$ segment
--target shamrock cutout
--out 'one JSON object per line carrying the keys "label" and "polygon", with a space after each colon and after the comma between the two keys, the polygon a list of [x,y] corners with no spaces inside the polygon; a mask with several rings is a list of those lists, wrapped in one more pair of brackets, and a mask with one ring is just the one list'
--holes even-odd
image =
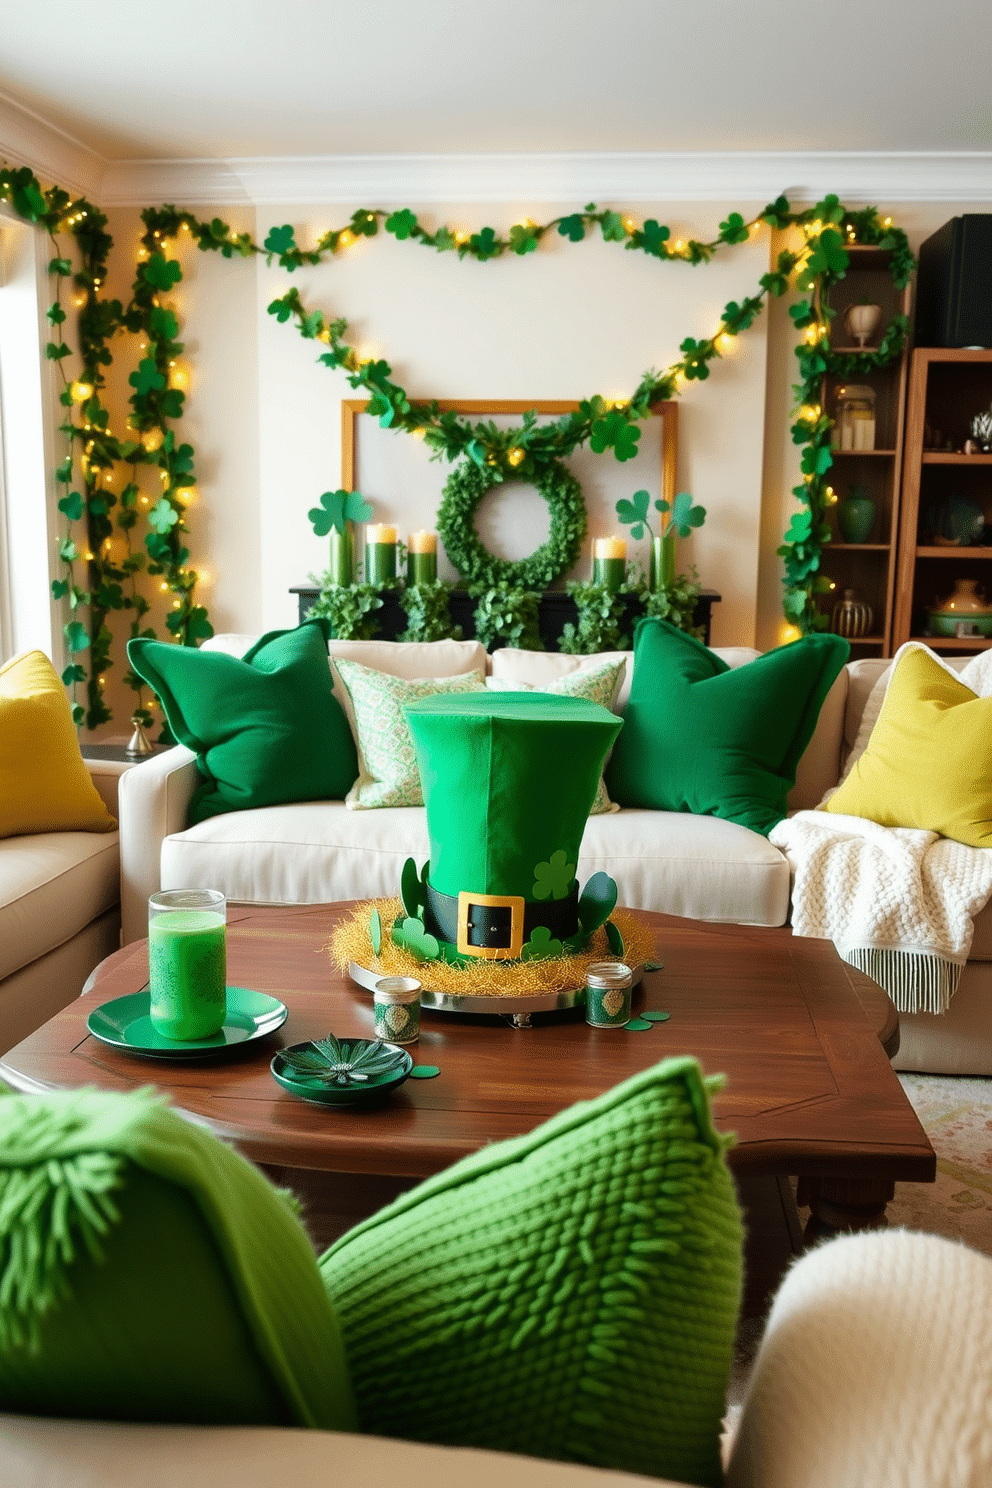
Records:
{"label": "shamrock cutout", "polygon": [[385,222],[386,231],[391,233],[401,240],[405,240],[409,238],[418,224],[417,216],[409,209],[393,212]]}
{"label": "shamrock cutout", "polygon": [[394,926],[392,937],[395,942],[407,950],[419,961],[439,959],[440,947],[437,939],[426,932],[420,918],[406,917],[398,928]]}
{"label": "shamrock cutout", "polygon": [[611,953],[622,958],[625,953],[625,945],[622,934],[617,926],[612,920],[607,920],[605,927],[608,943]]}
{"label": "shamrock cutout", "polygon": [[[631,535],[634,540],[640,540],[644,535],[646,529],[649,534],[651,529],[648,519],[650,496],[647,490],[642,489],[634,493],[630,499],[622,498],[616,502],[616,511],[619,519],[622,523],[631,525]],[[655,506],[659,511],[663,509],[662,502],[656,499]]]}
{"label": "shamrock cutout", "polygon": [[510,229],[509,239],[511,248],[517,255],[521,256],[536,251],[538,240],[538,235],[533,227],[522,224],[515,224]]}
{"label": "shamrock cutout", "polygon": [[155,532],[162,536],[167,535],[172,527],[179,522],[179,514],[164,496],[148,513],[148,522]]}
{"label": "shamrock cutout", "polygon": [[707,512],[703,506],[693,504],[691,495],[687,491],[676,494],[671,506],[663,499],[655,503],[661,512],[670,511],[671,517],[664,530],[664,537],[673,531],[684,538],[689,536],[691,529],[702,526]]}
{"label": "shamrock cutout", "polygon": [[558,227],[559,234],[573,242],[581,241],[585,235],[585,222],[582,214],[577,213],[565,217],[560,220]]}
{"label": "shamrock cutout", "polygon": [[422,919],[426,900],[426,881],[429,864],[425,864],[422,872],[418,873],[414,859],[406,858],[401,874],[401,898],[408,916]]}
{"label": "shamrock cutout", "polygon": [[317,536],[326,536],[333,528],[341,534],[345,534],[347,521],[365,522],[373,515],[371,506],[358,492],[340,489],[326,492],[319,497],[320,506],[309,510],[308,515]]}
{"label": "shamrock cutout", "polygon": [[159,372],[153,359],[144,357],[140,362],[137,370],[129,376],[129,384],[135,388],[138,396],[145,396],[151,392],[165,387],[165,376]]}
{"label": "shamrock cutout", "polygon": [[158,252],[152,255],[143,267],[143,276],[147,282],[159,290],[167,291],[182,279],[182,271],[178,262],[173,259],[167,259],[162,253]]}
{"label": "shamrock cutout", "polygon": [[627,232],[621,215],[614,211],[607,211],[603,213],[601,222],[602,234],[605,241],[622,242],[627,238]]}
{"label": "shamrock cutout", "polygon": [[666,257],[665,245],[670,236],[670,230],[667,226],[661,225],[654,219],[649,219],[644,222],[641,234],[644,249],[653,256]]}
{"label": "shamrock cutout", "polygon": [[83,516],[84,506],[80,492],[74,491],[58,501],[58,510],[71,521],[79,520]]}
{"label": "shamrock cutout", "polygon": [[214,629],[209,620],[206,608],[202,606],[193,606],[186,618],[186,634],[190,641],[199,641],[211,638],[214,634]]}
{"label": "shamrock cutout", "polygon": [[583,932],[588,936],[606,922],[616,905],[618,894],[617,883],[604,872],[598,872],[589,879],[580,897],[578,910],[580,924]]}
{"label": "shamrock cutout", "polygon": [[86,649],[89,644],[89,637],[83,624],[78,621],[74,621],[64,626],[64,634],[67,650],[72,654]]}
{"label": "shamrock cutout", "polygon": [[592,426],[590,444],[594,453],[602,453],[608,448],[612,447],[618,460],[623,461],[635,457],[638,452],[638,443],[641,431],[620,411],[613,409],[602,418],[596,420]]}
{"label": "shamrock cutout", "polygon": [[520,960],[525,961],[543,960],[563,954],[563,946],[561,941],[552,938],[551,933],[546,927],[536,926],[532,932],[529,940],[523,946],[520,953]]}
{"label": "shamrock cutout", "polygon": [[564,850],[558,850],[552,854],[549,862],[541,862],[534,868],[535,882],[532,892],[535,899],[542,900],[550,898],[560,900],[568,897],[574,881],[576,864],[567,862],[567,856]]}
{"label": "shamrock cutout", "polygon": [[271,253],[278,254],[284,254],[296,248],[294,230],[291,225],[287,224],[280,227],[271,228],[262,246]]}
{"label": "shamrock cutout", "polygon": [[748,235],[748,229],[741,214],[734,212],[729,214],[728,218],[720,224],[720,236],[722,240],[730,244],[738,244],[747,241]]}
{"label": "shamrock cutout", "polygon": [[479,260],[483,261],[499,255],[501,251],[501,245],[497,239],[494,230],[489,227],[485,227],[478,233],[472,234],[469,240],[469,245]]}

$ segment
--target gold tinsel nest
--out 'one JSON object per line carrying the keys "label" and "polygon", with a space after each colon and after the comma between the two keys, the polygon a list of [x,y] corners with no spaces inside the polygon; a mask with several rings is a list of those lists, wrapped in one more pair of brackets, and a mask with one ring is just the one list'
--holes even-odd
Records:
{"label": "gold tinsel nest", "polygon": [[[336,929],[326,948],[337,970],[346,973],[351,962],[382,976],[407,976],[417,978],[428,990],[463,996],[532,996],[572,989],[583,985],[587,968],[596,961],[616,959],[603,928],[595,932],[586,951],[539,961],[500,961],[477,958],[465,965],[453,965],[444,961],[421,962],[390,939],[390,929],[396,918],[406,913],[399,898],[369,900],[362,904]],[[655,956],[654,934],[629,910],[615,909],[611,917],[624,939],[626,964],[635,967]],[[383,930],[380,955],[373,954],[368,921],[374,908],[379,912]]]}

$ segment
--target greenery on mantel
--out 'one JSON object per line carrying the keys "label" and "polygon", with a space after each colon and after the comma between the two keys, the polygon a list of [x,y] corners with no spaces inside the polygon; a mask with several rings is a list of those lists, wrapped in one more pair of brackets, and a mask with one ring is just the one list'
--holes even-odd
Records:
{"label": "greenery on mantel", "polygon": [[[198,575],[190,560],[185,512],[195,493],[194,450],[177,436],[189,373],[180,364],[179,316],[169,298],[183,278],[180,264],[166,250],[184,232],[201,249],[229,258],[261,255],[290,272],[345,251],[356,238],[374,238],[382,227],[397,240],[483,262],[508,254],[526,258],[544,241],[578,242],[597,229],[605,241],[659,260],[702,264],[766,226],[800,232],[796,249],[782,250],[751,296],[727,304],[711,337],[683,339],[680,358],[662,371],[646,372],[628,399],[610,401],[595,393],[559,420],[542,424],[529,414],[511,431],[468,421],[432,402],[413,402],[383,359],[363,359],[345,339],[347,322],[307,308],[295,288],[269,305],[270,312],[328,348],[319,359],[368,394],[379,424],[421,437],[437,459],[466,457],[495,481],[512,477],[534,481],[582,445],[625,461],[637,453],[641,425],[657,403],[708,377],[710,368],[754,322],[767,300],[797,286],[803,297],[789,311],[801,336],[794,440],[801,448],[802,483],[793,489],[801,503],[779,550],[785,565],[784,613],[803,632],[826,625],[815,598],[827,585],[817,572],[829,533],[824,513],[834,498],[828,483],[831,421],[818,402],[823,375],[850,377],[889,364],[901,354],[908,330],[904,316],[891,320],[876,351],[838,356],[830,351],[828,289],[846,273],[851,242],[885,248],[894,285],[905,286],[915,264],[904,233],[871,207],[851,212],[833,195],[799,212],[782,195],[751,220],[730,212],[711,242],[673,240],[669,227],[591,205],[542,224],[516,223],[505,237],[489,226],[468,234],[443,225],[430,231],[411,210],[358,209],[344,226],[325,233],[310,250],[298,246],[291,225],[273,226],[261,245],[216,217],[208,222],[170,206],[143,210],[144,231],[128,302],[102,296],[112,244],[105,213],[56,186],[43,188],[31,170],[0,166],[0,196],[21,218],[42,228],[52,240],[49,357],[62,376],[64,454],[55,472],[64,527],[53,595],[64,604],[66,648],[71,660],[63,676],[72,693],[74,718],[91,729],[111,719],[101,693],[115,640],[109,622],[115,612],[129,613],[131,635],[151,635],[149,604],[136,585],[139,573],[152,575],[172,601],[165,627],[179,644],[195,645],[213,632],[206,608],[196,598]],[[139,338],[125,429],[113,431],[105,398],[113,344],[124,332]],[[128,670],[124,679],[138,694],[137,717],[150,723],[138,678]],[[77,315],[75,348],[65,336],[69,290]],[[63,364],[76,351],[79,375],[70,380]],[[159,489],[142,491],[141,476],[157,474]]]}

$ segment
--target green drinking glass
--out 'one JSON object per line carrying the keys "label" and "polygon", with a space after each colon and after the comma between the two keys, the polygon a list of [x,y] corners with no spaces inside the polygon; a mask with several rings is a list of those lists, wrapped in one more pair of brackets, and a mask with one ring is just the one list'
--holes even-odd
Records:
{"label": "green drinking glass", "polygon": [[149,966],[150,1022],[163,1037],[178,1041],[206,1039],[221,1030],[226,1017],[226,897],[220,891],[194,889],[161,891],[149,897]]}

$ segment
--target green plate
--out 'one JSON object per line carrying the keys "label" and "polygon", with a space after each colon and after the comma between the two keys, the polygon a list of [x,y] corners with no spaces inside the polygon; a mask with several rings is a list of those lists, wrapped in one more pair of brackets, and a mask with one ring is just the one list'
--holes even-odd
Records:
{"label": "green plate", "polygon": [[[399,1045],[384,1043],[383,1048],[404,1054],[404,1058],[398,1068],[378,1077],[372,1075],[360,1084],[334,1085],[294,1070],[283,1057],[284,1052],[303,1052],[311,1046],[305,1042],[276,1053],[271,1062],[270,1070],[277,1082],[290,1093],[307,1102],[340,1108],[371,1106],[381,1103],[390,1093],[407,1079],[414,1065],[413,1058],[406,1049]],[[350,1046],[353,1053],[359,1046],[369,1044],[369,1040],[341,1040],[343,1046]]]}
{"label": "green plate", "polygon": [[164,1037],[153,1027],[149,1014],[150,997],[147,986],[139,992],[115,999],[93,1010],[87,1020],[87,1028],[92,1035],[103,1042],[126,1052],[157,1058],[185,1060],[208,1058],[248,1042],[262,1038],[280,1028],[289,1014],[286,1006],[274,997],[245,988],[227,986],[227,1009],[224,1025],[218,1033],[202,1040],[179,1041]]}

